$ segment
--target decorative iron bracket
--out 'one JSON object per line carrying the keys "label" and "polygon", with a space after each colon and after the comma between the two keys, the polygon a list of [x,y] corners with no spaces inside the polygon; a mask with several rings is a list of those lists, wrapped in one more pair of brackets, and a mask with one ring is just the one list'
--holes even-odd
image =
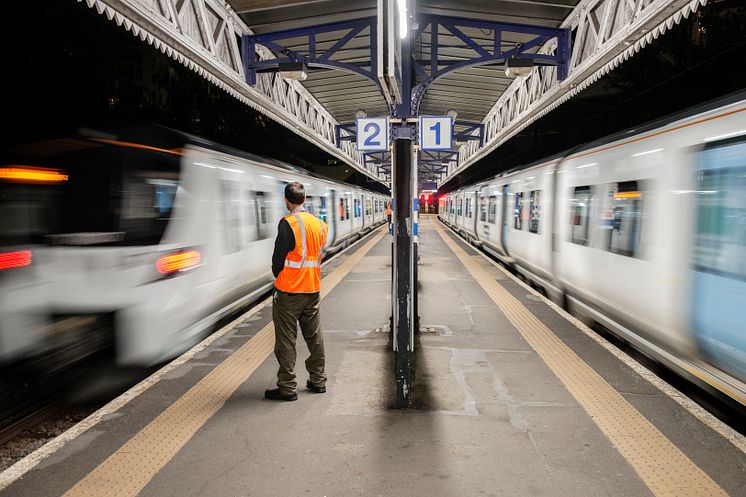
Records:
{"label": "decorative iron bracket", "polygon": [[[335,126],[335,138],[337,146],[341,148],[341,142],[346,141],[356,141],[356,127],[355,123],[343,123]],[[347,134],[342,135],[343,130]]]}
{"label": "decorative iron bracket", "polygon": [[424,150],[420,150],[420,156],[418,162],[421,169],[425,169],[432,173],[441,175],[446,172],[449,164],[457,160],[459,151],[457,150],[436,151]]}
{"label": "decorative iron bracket", "polygon": [[[557,66],[557,80],[564,80],[568,74],[571,50],[571,33],[569,29],[558,29],[512,23],[486,21],[448,16],[421,14],[419,18],[419,27],[416,35],[421,39],[425,36],[425,31],[430,27],[430,60],[420,63],[413,59],[413,65],[420,83],[412,89],[412,115],[418,115],[421,102],[427,89],[438,79],[458,69],[483,65],[504,63],[508,58],[517,57],[532,59],[536,66]],[[463,42],[465,47],[475,51],[475,57],[462,61],[439,61],[440,48],[439,37],[441,27]],[[459,29],[465,27],[492,31],[492,49],[487,49]],[[502,41],[505,33],[528,35],[534,37],[521,45],[512,44],[506,49]],[[557,38],[557,49],[551,54],[531,53],[553,38]]]}
{"label": "decorative iron bracket", "polygon": [[[482,123],[478,123],[460,120],[454,120],[454,139],[459,142],[474,141],[478,141],[482,146],[484,137],[484,127]],[[455,128],[459,128],[458,132]]]}
{"label": "decorative iron bracket", "polygon": [[[287,62],[303,62],[309,67],[317,67],[331,69],[339,69],[355,73],[368,79],[380,88],[380,84],[377,79],[377,20],[375,15],[358,19],[274,32],[257,35],[242,35],[242,56],[246,81],[252,86],[256,84],[256,76],[258,72],[276,72],[280,63]],[[356,37],[366,32],[370,40],[370,62],[357,64],[341,62],[332,58],[343,51],[348,43]],[[317,36],[333,32],[344,32],[345,34],[327,49],[317,49]],[[256,60],[256,45],[264,46],[276,54],[278,58],[263,60]],[[298,38],[305,38],[308,49],[303,51],[290,48],[290,42],[298,46]]]}

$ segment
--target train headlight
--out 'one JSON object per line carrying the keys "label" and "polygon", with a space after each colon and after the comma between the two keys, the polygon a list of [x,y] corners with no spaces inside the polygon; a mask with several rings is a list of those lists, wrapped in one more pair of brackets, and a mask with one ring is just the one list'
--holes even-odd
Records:
{"label": "train headlight", "polygon": [[165,276],[169,276],[174,274],[192,269],[200,265],[201,259],[201,253],[196,250],[182,250],[159,257],[156,263],[156,268],[159,273]]}
{"label": "train headlight", "polygon": [[32,265],[32,252],[27,250],[22,251],[4,252],[0,252],[0,270],[16,268]]}

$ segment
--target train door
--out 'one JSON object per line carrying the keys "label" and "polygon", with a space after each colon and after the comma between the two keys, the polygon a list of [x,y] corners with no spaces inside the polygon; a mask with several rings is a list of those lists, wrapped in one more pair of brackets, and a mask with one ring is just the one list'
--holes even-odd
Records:
{"label": "train door", "polygon": [[501,227],[501,243],[506,255],[508,255],[507,236],[507,232],[509,219],[508,215],[509,205],[509,185],[505,184],[502,188],[501,203],[501,219],[500,223]]}
{"label": "train door", "polygon": [[330,205],[327,209],[327,214],[330,218],[328,223],[330,232],[328,236],[330,240],[327,246],[334,246],[337,240],[339,231],[339,213],[336,207],[337,203],[337,192],[333,188],[330,192]]}
{"label": "train door", "polygon": [[480,210],[479,199],[480,201],[480,196],[478,191],[474,191],[472,195],[472,200],[474,207],[472,210],[472,217],[470,220],[470,225],[469,229],[472,233],[477,234],[477,222]]}
{"label": "train door", "polygon": [[219,266],[219,277],[221,281],[220,292],[225,294],[244,284],[248,280],[249,266],[248,246],[244,242],[248,236],[249,222],[246,209],[242,208],[245,204],[245,197],[241,194],[245,191],[244,179],[239,170],[221,168],[219,178],[219,208],[222,248]]}
{"label": "train door", "polygon": [[372,226],[373,222],[373,215],[371,201],[372,203],[370,196],[363,196],[363,210],[364,218],[363,228],[368,229]]}
{"label": "train door", "polygon": [[336,208],[338,216],[338,231],[337,238],[340,242],[349,237],[352,232],[352,225],[351,206],[352,196],[351,192],[345,192],[339,196],[336,204]]}
{"label": "train door", "polygon": [[712,144],[701,153],[697,167],[697,183],[693,193],[696,206],[696,218],[693,266],[693,291],[691,304],[694,334],[698,343],[715,363],[738,378],[746,379],[746,335],[743,323],[743,310],[746,306],[746,139],[735,143],[731,140]]}

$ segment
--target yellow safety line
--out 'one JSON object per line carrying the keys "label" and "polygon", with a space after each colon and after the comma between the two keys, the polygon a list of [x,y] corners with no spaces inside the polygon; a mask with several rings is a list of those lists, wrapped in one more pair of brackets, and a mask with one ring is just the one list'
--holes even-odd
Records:
{"label": "yellow safety line", "polygon": [[[274,349],[274,326],[271,322],[207,375],[101,464],[64,494],[65,497],[135,497],[145,486],[176,454],[192,437],[221,407],[235,391],[265,360]],[[383,236],[386,231],[381,231],[346,260],[322,281],[321,298],[325,297],[360,261]]]}
{"label": "yellow safety line", "polygon": [[638,474],[655,496],[662,497],[706,497],[727,496],[725,491],[671,442],[651,423],[536,317],[529,311],[440,228],[436,222],[432,223],[438,233],[471,274],[525,339],[549,367]]}

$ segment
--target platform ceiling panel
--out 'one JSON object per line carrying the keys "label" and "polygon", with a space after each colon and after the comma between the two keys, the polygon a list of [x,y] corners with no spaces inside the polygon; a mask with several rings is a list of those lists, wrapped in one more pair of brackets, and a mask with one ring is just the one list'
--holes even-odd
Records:
{"label": "platform ceiling panel", "polygon": [[[255,33],[259,34],[349,20],[376,15],[376,0],[230,0],[229,3]],[[449,109],[457,109],[460,119],[477,122],[482,120],[513,79],[505,76],[502,66],[484,66],[459,70],[436,81],[424,96],[420,114],[442,114]],[[417,1],[417,13],[441,15],[551,27],[558,27],[580,0],[466,0],[432,1]],[[303,84],[339,122],[351,122],[354,118],[355,110],[362,108],[371,116],[388,114],[386,102],[374,84],[362,77],[335,70],[312,70]],[[475,53],[454,36],[439,30],[440,44],[440,60],[453,62],[472,58]],[[365,30],[354,38],[334,59],[346,62],[360,62],[368,59],[369,37]],[[430,58],[429,27],[415,46],[415,57],[426,63]],[[486,48],[491,48],[491,32],[477,29],[462,29],[466,34]],[[344,34],[331,33],[318,37],[317,49],[328,48]],[[513,46],[527,40],[517,35],[503,38],[503,46]],[[290,40],[291,47],[301,52],[308,49],[305,39]]]}

